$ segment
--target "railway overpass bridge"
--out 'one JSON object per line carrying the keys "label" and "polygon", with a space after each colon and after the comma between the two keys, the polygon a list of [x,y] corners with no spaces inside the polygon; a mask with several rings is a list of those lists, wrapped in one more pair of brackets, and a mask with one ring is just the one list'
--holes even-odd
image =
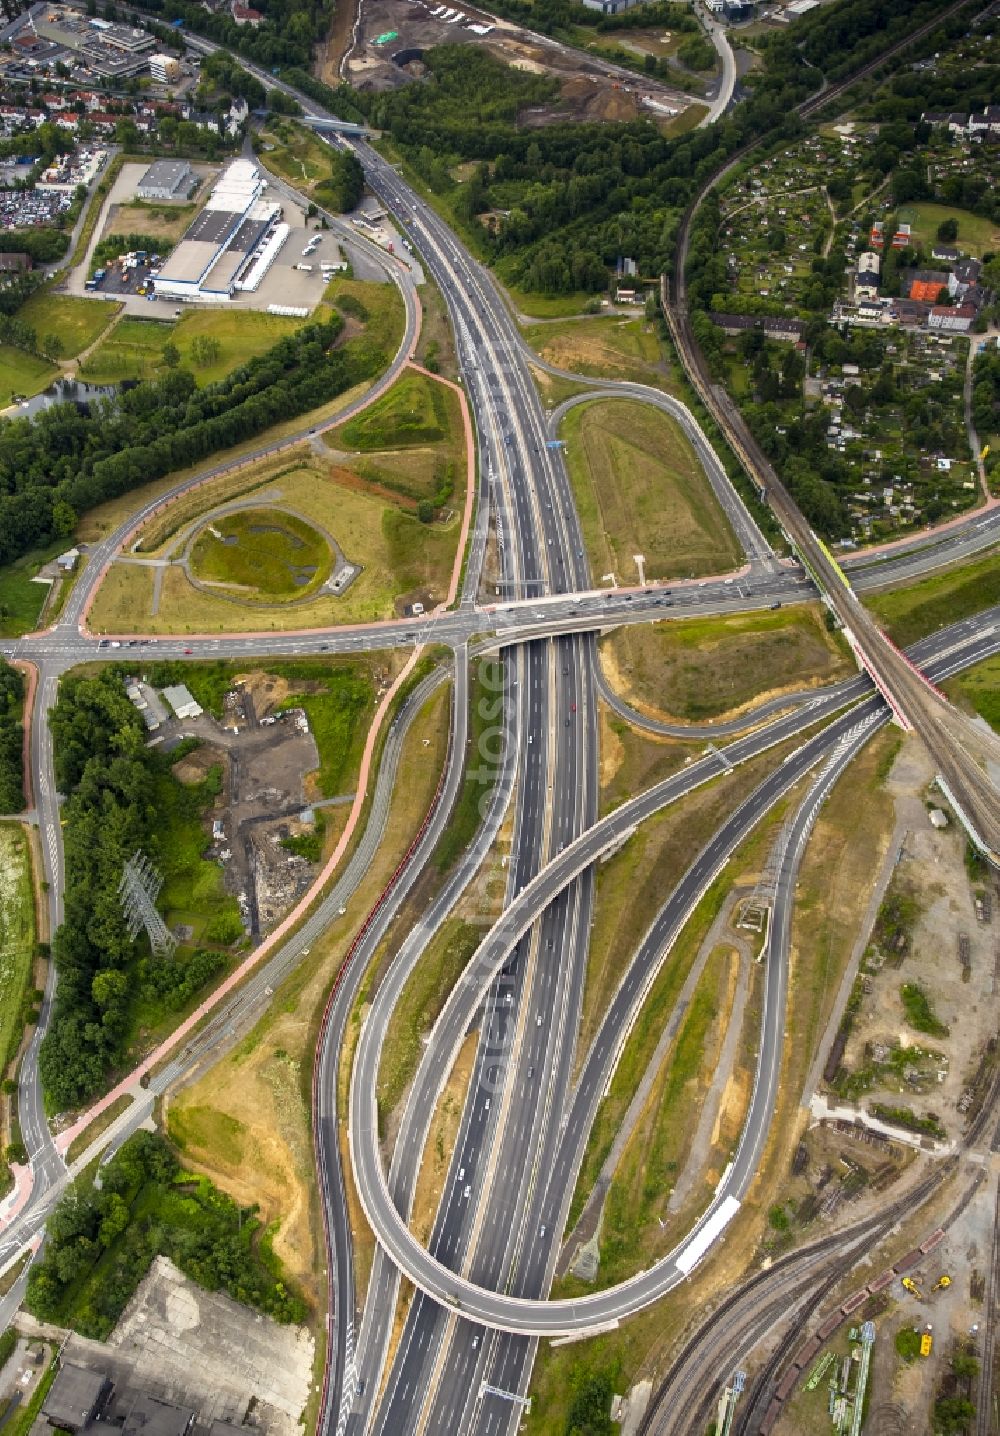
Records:
{"label": "railway overpass bridge", "polygon": [[679,246],[677,297],[672,304],[665,276],[661,288],[662,308],[676,348],[690,380],[746,470],[774,512],[790,542],[813,577],[824,599],[841,623],[860,664],[866,669],[904,730],[916,732],[927,747],[936,768],[939,786],[973,843],[995,867],[1000,868],[1000,794],[989,770],[1000,772],[1000,738],[977,727],[955,707],[890,640],[854,592],[839,565],[815,533],[783,484],[725,389],[713,383],[691,327],[685,301],[683,273],[688,223]]}

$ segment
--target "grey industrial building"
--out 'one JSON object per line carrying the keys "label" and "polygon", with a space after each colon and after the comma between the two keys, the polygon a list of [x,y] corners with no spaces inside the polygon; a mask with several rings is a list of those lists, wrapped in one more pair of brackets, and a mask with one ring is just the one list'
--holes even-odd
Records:
{"label": "grey industrial building", "polygon": [[100,1413],[113,1392],[112,1383],[104,1373],[79,1366],[65,1361],[57,1373],[43,1404],[42,1415],[50,1426],[75,1433],[84,1430]]}
{"label": "grey industrial building", "polygon": [[197,184],[197,177],[187,160],[157,160],[148,167],[136,189],[137,197],[144,200],[170,200],[185,199],[190,196]]}
{"label": "grey industrial building", "polygon": [[142,29],[78,15],[67,7],[52,5],[32,14],[31,23],[36,35],[73,53],[96,74],[107,80],[120,80],[137,75],[147,68],[149,55],[155,44],[154,38]]}
{"label": "grey industrial building", "polygon": [[135,1398],[127,1412],[122,1428],[122,1436],[186,1436],[194,1423],[195,1415],[193,1410],[162,1401],[150,1395],[142,1394]]}

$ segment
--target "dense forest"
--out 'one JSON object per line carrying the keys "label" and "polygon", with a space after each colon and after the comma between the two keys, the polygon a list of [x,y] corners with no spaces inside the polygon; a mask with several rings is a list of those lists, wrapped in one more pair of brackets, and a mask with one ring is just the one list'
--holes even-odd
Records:
{"label": "dense forest", "polygon": [[216,12],[209,12],[194,0],[136,0],[138,7],[171,23],[179,19],[191,30],[269,69],[282,65],[311,65],[313,46],[326,37],[334,10],[333,0],[258,0],[258,8],[265,14],[265,23],[258,28],[238,25],[231,17],[228,7]]}
{"label": "dense forest", "polygon": [[271,425],[318,407],[351,386],[380,372],[388,358],[362,336],[335,352],[332,347],[343,327],[338,314],[307,326],[219,382],[200,389],[184,368],[87,407],[71,403],[54,405],[33,418],[18,419],[0,426],[0,564],[51,540],[72,534],[78,515],[110,497],[119,495],[262,432]]}
{"label": "dense forest", "polygon": [[[821,75],[837,79],[943,7],[941,0],[914,6],[906,0],[847,0],[844,4],[814,12],[796,23],[794,30],[767,36],[761,71],[754,72],[750,96],[718,124],[670,140],[648,121],[612,125],[553,122],[540,127],[522,128],[518,119],[528,109],[546,105],[558,112],[558,87],[551,78],[511,70],[482,51],[444,45],[424,54],[428,79],[388,92],[332,91],[315,80],[301,87],[345,117],[362,115],[386,134],[418,173],[449,206],[464,234],[505,279],[527,290],[551,293],[602,290],[618,255],[635,257],[642,275],[653,276],[670,268],[678,218],[700,183],[744,142],[771,131],[789,138],[799,130],[793,108],[816,88]],[[472,179],[461,185],[452,178],[455,165],[478,160]],[[285,75],[292,84],[302,83],[298,72]]]}
{"label": "dense forest", "polygon": [[44,1255],[30,1269],[26,1305],[36,1317],[70,1327],[93,1340],[106,1339],[156,1255],[166,1255],[190,1278],[207,1290],[220,1290],[282,1322],[300,1322],[306,1317],[306,1305],[281,1279],[266,1242],[262,1242],[256,1208],[242,1209],[205,1178],[185,1174],[171,1145],[157,1133],[138,1131],[101,1171],[101,1188],[82,1181],[63,1196],[48,1220]]}
{"label": "dense forest", "polygon": [[[39,1067],[47,1100],[58,1108],[74,1107],[101,1088],[109,1068],[122,1059],[135,997],[152,997],[166,1010],[178,1010],[225,965],[225,954],[210,949],[178,954],[167,963],[140,957],[124,923],[117,891],[124,864],[139,847],[155,859],[164,823],[156,801],[157,783],[169,772],[169,760],[148,747],[142,718],[126,696],[120,671],[110,668],[93,677],[66,676],[51,718],[57,787],[64,794],[65,918],[52,943],[59,981],[49,1028],[40,1050]],[[203,795],[197,788],[179,787],[178,802],[198,808]],[[240,934],[238,930],[219,935],[225,942]]]}
{"label": "dense forest", "polygon": [[58,1107],[72,1107],[99,1089],[108,1067],[121,1057],[128,1019],[134,945],[124,922],[117,891],[123,866],[136,850],[147,845],[154,826],[151,761],[141,717],[127,697],[117,674],[106,670],[93,678],[65,677],[51,719],[57,787],[64,794],[65,892],[64,922],[54,936],[53,953],[60,977],[49,1027],[40,1049],[39,1068],[48,1099]]}
{"label": "dense forest", "polygon": [[23,784],[23,739],[22,716],[24,696],[24,680],[21,672],[0,658],[0,813],[9,814],[20,812],[24,807]]}

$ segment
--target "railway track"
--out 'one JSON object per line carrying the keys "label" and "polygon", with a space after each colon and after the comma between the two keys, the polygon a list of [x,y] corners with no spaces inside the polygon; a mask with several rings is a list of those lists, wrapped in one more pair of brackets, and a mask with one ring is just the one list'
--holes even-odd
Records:
{"label": "railway track", "polygon": [[[779,1302],[786,1311],[797,1304],[796,1295],[814,1309],[858,1260],[858,1256],[880,1240],[911,1209],[922,1204],[958,1165],[953,1157],[879,1213],[779,1258],[769,1269],[758,1272],[729,1294],[687,1342],[675,1359],[640,1425],[638,1436],[666,1436],[672,1432],[699,1430],[691,1396],[699,1388],[711,1390],[727,1374],[730,1361],[746,1355],[774,1326],[765,1316],[773,1302]],[[732,1358],[727,1346],[720,1361],[720,1344],[736,1331],[741,1315],[744,1319],[741,1347]],[[783,1339],[779,1360],[797,1334],[807,1323],[811,1312],[797,1312],[795,1323]]]}
{"label": "railway track", "polygon": [[[742,1417],[733,1429],[740,1436],[768,1436],[799,1377],[821,1348],[824,1332],[829,1324],[829,1335],[839,1324],[830,1317],[823,1324],[810,1352],[800,1346],[790,1361],[783,1360],[789,1345],[783,1345],[754,1383]],[[1000,1096],[1000,1073],[999,1069],[994,1074],[982,1104],[963,1138],[962,1146],[965,1151],[973,1150],[995,1119]],[[863,1290],[868,1294],[890,1284],[892,1274],[901,1275],[932,1248],[926,1241]],[[985,1179],[981,1170],[934,1236],[934,1246],[960,1217]],[[991,1274],[994,1283],[992,1307],[987,1294],[987,1314],[995,1316],[1000,1270],[1000,1193],[998,1189]],[[919,1205],[951,1175],[958,1163],[956,1159],[928,1177],[926,1194],[918,1198],[919,1188],[911,1196],[911,1204]],[[991,1381],[995,1344],[988,1333],[984,1340],[982,1382]],[[979,1413],[991,1406],[991,1393],[980,1390]],[[799,1313],[794,1331],[803,1332],[810,1315]],[[976,1436],[993,1436],[993,1425],[989,1424],[976,1432]],[[852,1309],[861,1302],[856,1295],[843,1304]],[[821,1298],[811,1306],[814,1312],[822,1302]]]}
{"label": "railway track", "polygon": [[[744,1410],[733,1429],[742,1436],[772,1429],[764,1424],[780,1383],[794,1370],[797,1376],[814,1358],[822,1342],[809,1351],[804,1340],[806,1328],[829,1294],[855,1264],[860,1253],[876,1245],[901,1218],[916,1211],[958,1170],[958,1156],[948,1159],[884,1211],[785,1256],[766,1271],[758,1272],[730,1294],[683,1346],[654,1397],[639,1429],[639,1436],[671,1436],[704,1430],[718,1394],[718,1387],[735,1365],[774,1330],[773,1308],[795,1313],[775,1352],[749,1390]],[[965,1152],[976,1148],[984,1134],[995,1125],[1000,1098],[1000,1071],[999,1067],[961,1143]],[[869,1295],[891,1283],[892,1278],[920,1260],[925,1253],[917,1248],[841,1305],[831,1332]],[[983,1179],[981,1172],[939,1229],[923,1244],[928,1250],[962,1214]],[[993,1315],[1000,1292],[1000,1190],[993,1257]],[[830,1254],[841,1252],[834,1269],[820,1274],[813,1269]],[[987,1424],[975,1436],[994,1436],[994,1426]],[[980,1392],[980,1409],[990,1404],[990,1397]],[[983,1373],[988,1369],[984,1344]]]}
{"label": "railway track", "polygon": [[980,1377],[976,1413],[975,1436],[992,1436],[996,1428],[994,1416],[993,1378],[996,1355],[996,1320],[998,1299],[1000,1295],[1000,1183],[996,1195],[990,1270],[985,1295]]}

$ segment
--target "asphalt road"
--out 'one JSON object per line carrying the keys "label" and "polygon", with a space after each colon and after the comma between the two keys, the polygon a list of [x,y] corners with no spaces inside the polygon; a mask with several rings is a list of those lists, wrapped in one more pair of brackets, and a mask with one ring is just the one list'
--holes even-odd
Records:
{"label": "asphalt road", "polygon": [[[418,1287],[459,1314],[499,1328],[540,1335],[593,1329],[639,1309],[677,1285],[685,1273],[676,1262],[690,1252],[690,1244],[725,1199],[739,1201],[753,1176],[772,1113],[783,1032],[784,962],[768,963],[768,989],[756,1087],[738,1152],[712,1207],[694,1233],[667,1259],[621,1287],[569,1302],[537,1302],[479,1288],[444,1268],[415,1242],[395,1209],[382,1172],[371,1092],[385,1026],[398,993],[395,969],[373,1003],[358,1043],[351,1094],[350,1147],[359,1193],[371,1225],[400,1267]],[[794,857],[804,843],[819,803],[851,757],[890,714],[874,696],[835,721],[789,757],[738,810],[692,866],[670,899],[676,931],[739,841],[784,792],[820,760],[834,755],[821,772],[810,802],[800,809],[787,851]],[[597,823],[548,866],[503,915],[477,953],[474,967],[482,982],[495,976],[531,923],[562,892],[568,882],[639,821],[663,804],[667,785],[659,785]],[[1000,650],[997,627],[991,624],[988,632],[968,632],[967,646],[928,668],[935,677]],[[787,885],[780,888],[772,928],[779,944],[786,929]],[[641,1001],[643,988],[637,976],[635,993],[622,988],[616,998],[629,1011]],[[611,1064],[629,1028],[624,1019],[614,1039]],[[573,1190],[557,1167],[554,1174],[558,1193]],[[448,1043],[436,1028],[430,1043],[447,1049]],[[588,1083],[581,1076],[576,1093],[582,1094]],[[590,1095],[596,1101],[606,1082]]]}
{"label": "asphalt road", "polygon": [[[439,637],[457,647],[485,631],[510,645],[570,628],[585,634],[610,624],[753,606],[805,596],[803,576],[783,569],[746,539],[754,562],[746,578],[663,594],[568,596],[588,579],[561,458],[546,453],[537,396],[524,368],[521,342],[490,284],[432,213],[426,210],[370,150],[365,156],[372,180],[395,209],[410,205],[412,231],[451,307],[465,376],[479,431],[481,459],[477,520],[460,611],[435,621],[313,634],[140,643],[128,651],[98,649],[75,631],[89,585],[79,584],[54,634],[7,650],[41,660],[43,690],[64,669],[88,657],[192,656],[268,656],[286,652],[349,651]],[[548,904],[534,925],[533,950],[509,993],[495,988],[490,1021],[498,1027],[520,1024],[519,1048],[546,1063],[545,1098],[527,1111],[525,1090],[519,1096],[520,1117],[512,1117],[513,1093],[507,1090],[505,1110],[474,1131],[475,1101],[466,1112],[462,1151],[472,1163],[515,1164],[523,1180],[510,1184],[510,1226],[482,1235],[453,1200],[439,1214],[439,1241],[451,1251],[462,1247],[472,1279],[486,1280],[492,1270],[523,1291],[545,1287],[549,1247],[536,1233],[551,1153],[573,1031],[574,990],[585,954],[589,877],[578,877],[570,895]],[[522,774],[528,797],[519,807],[514,871],[530,882],[543,856],[574,840],[586,823],[587,765],[595,760],[592,639],[570,638],[541,646],[553,652],[524,661],[537,669],[538,700],[521,713],[522,755],[544,744],[557,798],[546,800],[542,764]],[[468,1408],[468,1377],[485,1366],[486,1356],[468,1323],[459,1321],[460,1337],[429,1315],[439,1353],[448,1350],[449,1379],[434,1418],[500,1430],[500,1421]],[[973,519],[938,543],[919,543],[875,564],[859,564],[859,576],[907,575],[995,542],[994,518]],[[512,596],[530,594],[529,601],[486,614],[472,607],[492,507]],[[35,1080],[22,1084],[21,1116],[42,1181],[59,1182],[61,1163],[53,1148],[50,1178],[47,1137],[33,1063],[28,1068]],[[61,874],[57,795],[43,790],[39,779],[39,810],[48,849],[47,871]],[[515,1342],[489,1354],[496,1370],[515,1386],[530,1368],[529,1345]],[[540,1036],[537,1051],[527,1045],[532,1019],[559,1013],[552,1040]],[[330,1211],[340,1223],[333,1252],[350,1251],[342,1200],[330,1189]],[[739,534],[745,510],[724,475],[720,497]],[[432,826],[445,822],[458,767],[452,761]],[[582,715],[565,737],[551,714],[565,712],[568,699]],[[36,752],[51,755],[41,701],[36,712]],[[405,293],[409,341],[414,298],[403,277],[394,274]],[[341,1320],[340,1369],[348,1360],[349,1324]],[[215,1037],[232,1031],[238,1015],[226,1008]],[[437,1378],[419,1365],[420,1401]],[[568,958],[560,965],[543,961],[549,941]],[[113,536],[91,560],[92,575],[112,550]],[[57,917],[62,889],[54,882],[49,898]],[[340,1314],[348,1311],[344,1285],[336,1305]],[[460,1368],[453,1364],[458,1346],[464,1353]],[[520,1059],[522,1075],[537,1064]]]}
{"label": "asphalt road", "polygon": [[[451,1170],[478,1174],[476,1202],[471,1202],[472,1182],[463,1180],[459,1204],[446,1203],[439,1213],[435,1240],[452,1263],[485,1260],[503,1263],[525,1216],[533,1187],[533,1164],[560,1103],[560,1072],[568,1073],[589,928],[591,884],[584,880],[569,897],[565,911],[551,915],[548,932],[532,935],[518,981],[493,995],[499,1031],[479,1045],[471,1091],[489,1090],[495,1097],[467,1103]],[[546,450],[544,423],[537,396],[516,342],[516,333],[490,284],[435,217],[401,187],[395,174],[362,147],[368,178],[382,199],[407,221],[422,258],[453,309],[459,352],[479,429],[482,467],[489,477],[500,557],[514,590],[564,592],[587,583],[586,565],[562,458]],[[593,649],[569,638],[542,652],[529,649],[524,680],[528,693],[521,779],[510,870],[512,893],[530,879],[547,853],[576,835],[596,811],[596,708],[593,700]],[[412,1310],[380,1413],[383,1430],[400,1431],[431,1401],[436,1419],[442,1401],[422,1354],[434,1350],[449,1372],[444,1404],[456,1394],[454,1334],[430,1304]],[[501,1027],[528,1029],[538,1008],[553,999],[569,1015],[552,1041],[553,1073],[532,1114],[514,1128],[504,1119],[508,1106],[498,1082],[494,1045],[511,1041]],[[363,1328],[362,1358],[380,1364],[390,1324],[391,1302],[377,1302],[378,1317]],[[521,1173],[519,1183],[505,1182],[510,1221],[496,1220],[491,1192],[497,1171]],[[566,960],[555,976],[536,960],[540,944],[558,945]],[[405,1121],[395,1150],[416,1160]],[[578,721],[553,722],[549,715],[552,703],[560,713],[577,713]],[[536,536],[539,553],[533,566],[523,558]],[[484,1229],[481,1216],[488,1205],[491,1219]]]}

